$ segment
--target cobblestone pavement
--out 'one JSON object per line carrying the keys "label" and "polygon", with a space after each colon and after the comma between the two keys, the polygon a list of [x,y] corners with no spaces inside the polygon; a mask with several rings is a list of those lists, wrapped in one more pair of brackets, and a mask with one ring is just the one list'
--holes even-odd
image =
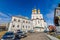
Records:
{"label": "cobblestone pavement", "polygon": [[26,37],[21,39],[22,40],[51,40],[44,34],[46,33],[34,33],[30,34]]}

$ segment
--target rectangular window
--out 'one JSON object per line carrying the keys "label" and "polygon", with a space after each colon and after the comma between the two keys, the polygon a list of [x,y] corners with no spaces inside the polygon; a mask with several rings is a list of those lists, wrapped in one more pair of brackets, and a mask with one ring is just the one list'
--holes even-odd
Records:
{"label": "rectangular window", "polygon": [[16,26],[19,28],[19,25]]}
{"label": "rectangular window", "polygon": [[27,29],[27,26],[26,27]]}
{"label": "rectangular window", "polygon": [[20,22],[20,20],[17,21]]}
{"label": "rectangular window", "polygon": [[29,22],[30,24],[30,21]]}
{"label": "rectangular window", "polygon": [[24,26],[23,27],[24,29]]}
{"label": "rectangular window", "polygon": [[13,20],[16,21],[16,19]]}
{"label": "rectangular window", "polygon": [[15,27],[15,25],[12,26]]}
{"label": "rectangular window", "polygon": [[39,19],[38,22],[39,23],[40,23]]}
{"label": "rectangular window", "polygon": [[28,21],[25,22],[28,23]]}
{"label": "rectangular window", "polygon": [[34,15],[33,18],[34,20]]}
{"label": "rectangular window", "polygon": [[22,22],[25,23],[25,21]]}

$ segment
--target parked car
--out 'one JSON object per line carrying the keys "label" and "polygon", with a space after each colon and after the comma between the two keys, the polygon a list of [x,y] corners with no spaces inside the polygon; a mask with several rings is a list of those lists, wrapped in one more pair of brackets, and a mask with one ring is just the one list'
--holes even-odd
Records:
{"label": "parked car", "polygon": [[1,40],[14,40],[15,36],[13,32],[7,32],[2,36]]}
{"label": "parked car", "polygon": [[45,30],[44,29],[44,33],[47,33],[49,31]]}
{"label": "parked car", "polygon": [[21,38],[20,39],[19,35],[15,35],[15,36],[14,40],[20,40]]}
{"label": "parked car", "polygon": [[17,31],[16,35],[17,34],[19,37],[23,37],[22,38],[27,36],[25,32],[21,31]]}
{"label": "parked car", "polygon": [[30,33],[34,33],[34,31],[32,30],[27,31]]}

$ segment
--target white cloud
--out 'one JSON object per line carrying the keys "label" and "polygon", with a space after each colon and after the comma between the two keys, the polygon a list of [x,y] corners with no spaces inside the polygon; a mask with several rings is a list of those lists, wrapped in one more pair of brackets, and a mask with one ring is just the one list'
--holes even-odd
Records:
{"label": "white cloud", "polygon": [[51,13],[46,14],[47,18],[53,18],[54,16],[54,11],[49,12]]}
{"label": "white cloud", "polygon": [[5,14],[1,12],[0,13],[0,24],[3,23],[9,22],[11,18],[10,16],[12,15],[9,16],[9,14]]}
{"label": "white cloud", "polygon": [[54,25],[54,10],[57,6],[57,4],[53,4],[51,9],[49,10],[49,14],[48,12],[45,16],[46,21],[48,25]]}
{"label": "white cloud", "polygon": [[1,18],[0,16],[0,24],[3,23],[11,22],[10,21],[11,18]]}
{"label": "white cloud", "polygon": [[45,17],[48,25],[54,25],[53,21],[54,19],[54,11],[49,12],[51,13],[46,14],[46,16]]}
{"label": "white cloud", "polygon": [[1,12],[0,11],[0,16],[6,17],[10,17],[9,16]]}

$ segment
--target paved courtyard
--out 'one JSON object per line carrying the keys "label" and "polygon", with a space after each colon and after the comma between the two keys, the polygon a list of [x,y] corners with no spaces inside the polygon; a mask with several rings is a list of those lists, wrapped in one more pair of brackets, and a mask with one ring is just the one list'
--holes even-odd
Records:
{"label": "paved courtyard", "polygon": [[44,34],[46,33],[31,33],[33,34],[29,34],[26,38],[22,38],[21,40],[51,40]]}

